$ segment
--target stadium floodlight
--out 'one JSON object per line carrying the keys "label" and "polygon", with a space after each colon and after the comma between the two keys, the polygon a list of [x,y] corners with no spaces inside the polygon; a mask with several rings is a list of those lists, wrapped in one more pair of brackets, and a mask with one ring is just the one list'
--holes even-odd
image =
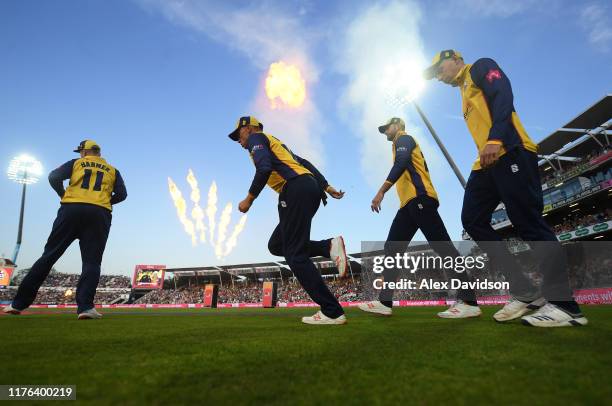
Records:
{"label": "stadium floodlight", "polygon": [[9,179],[21,184],[35,184],[39,179],[43,172],[42,164],[38,160],[28,155],[24,154],[12,159],[7,170],[7,175]]}
{"label": "stadium floodlight", "polygon": [[27,185],[37,183],[43,172],[42,164],[37,160],[29,155],[23,154],[12,159],[7,170],[7,175],[9,179],[23,185],[22,190],[19,225],[16,245],[11,262],[16,263],[17,258],[21,244],[22,238],[23,223],[25,203],[26,189]]}
{"label": "stadium floodlight", "polygon": [[423,121],[464,189],[466,185],[466,181],[452,158],[429,121],[417,103],[416,100],[425,87],[425,81],[422,74],[423,68],[417,64],[412,62],[408,63],[399,64],[386,68],[384,73],[382,82],[387,96],[387,103],[394,108],[402,108],[409,104],[413,104],[419,115]]}

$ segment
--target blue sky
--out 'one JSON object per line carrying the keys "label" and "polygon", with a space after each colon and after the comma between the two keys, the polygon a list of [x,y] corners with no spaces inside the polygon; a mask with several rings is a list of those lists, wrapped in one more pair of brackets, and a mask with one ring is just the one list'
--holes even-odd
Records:
{"label": "blue sky", "polygon": [[[381,76],[387,63],[425,63],[440,49],[460,49],[468,63],[482,57],[494,57],[513,82],[516,109],[531,136],[538,142],[612,89],[612,32],[608,25],[612,8],[606,1],[496,1],[460,0],[445,2],[302,1],[228,2],[142,0],[138,1],[0,1],[0,122],[1,158],[6,167],[13,156],[26,152],[40,159],[46,172],[75,156],[71,151],[82,139],[93,138],[101,144],[104,156],[123,173],[129,193],[128,200],[115,208],[112,228],[103,263],[103,272],[131,274],[135,264],[166,264],[173,267],[224,264],[268,260],[267,239],[277,223],[276,194],[266,189],[253,206],[236,248],[220,261],[209,244],[193,246],[179,221],[168,191],[167,177],[171,176],[189,202],[188,168],[192,168],[204,196],[213,180],[218,184],[219,212],[228,201],[234,205],[229,231],[239,219],[236,206],[247,192],[254,170],[246,152],[225,137],[239,116],[251,113],[263,120],[267,131],[286,142],[297,153],[317,163],[332,184],[347,191],[346,197],[321,208],[313,223],[312,239],[344,234],[350,251],[360,251],[361,240],[384,240],[398,204],[394,190],[385,197],[382,214],[372,214],[368,205],[391,165],[390,147],[375,129],[391,115],[403,116],[424,150],[441,202],[440,212],[452,237],[459,240],[462,190],[411,106],[397,110],[384,103]],[[456,89],[429,82],[418,100],[466,177],[477,151],[460,116],[460,97]],[[23,245],[18,264],[28,268],[41,253],[60,202],[45,180],[28,189]],[[281,60],[299,65],[307,85],[307,102],[300,111],[267,108],[263,86],[269,64]],[[4,177],[0,177],[0,253],[11,255],[16,238],[20,187]],[[76,242],[55,266],[63,272],[80,272],[80,256]]]}

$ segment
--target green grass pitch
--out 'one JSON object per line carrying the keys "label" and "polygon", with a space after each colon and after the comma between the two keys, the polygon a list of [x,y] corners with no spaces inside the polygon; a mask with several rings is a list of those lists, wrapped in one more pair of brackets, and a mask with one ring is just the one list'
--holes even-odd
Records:
{"label": "green grass pitch", "polygon": [[313,313],[315,309],[137,309],[105,310],[103,320],[77,321],[74,312],[33,309],[33,314],[0,317],[0,326],[4,337],[0,360],[3,370],[0,384],[73,384],[77,386],[77,400],[93,404],[324,404],[328,403],[361,404],[556,404],[609,404],[612,394],[612,306],[583,306],[590,325],[579,328],[538,329],[517,323],[497,324],[490,318],[497,307],[485,307],[482,318],[466,320],[442,320],[434,316],[441,308],[395,308],[392,318],[376,317],[352,308],[347,309],[348,324],[343,326],[309,326],[301,324],[299,318]]}

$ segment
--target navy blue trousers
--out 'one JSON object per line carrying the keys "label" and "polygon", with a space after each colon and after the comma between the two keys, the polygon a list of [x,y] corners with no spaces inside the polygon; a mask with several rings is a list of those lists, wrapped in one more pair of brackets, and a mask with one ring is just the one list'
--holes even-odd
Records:
{"label": "navy blue trousers", "polygon": [[554,233],[542,217],[543,197],[537,163],[538,159],[536,154],[516,147],[503,155],[494,166],[486,169],[472,171],[467,183],[463,202],[462,221],[465,230],[501,269],[502,273],[510,283],[510,293],[521,300],[527,301],[535,299],[539,293],[521,271],[521,267],[505,245],[498,242],[502,239],[490,224],[492,213],[500,202],[504,203],[509,218],[519,236],[530,245],[539,261],[540,271],[543,275],[542,294],[549,302],[570,302],[575,305],[569,284],[567,260],[562,248]]}
{"label": "navy blue trousers", "polygon": [[279,195],[279,223],[270,240],[269,245],[270,252],[274,255],[283,255],[294,275],[315,303],[321,306],[321,310],[327,317],[336,318],[344,314],[342,307],[334,296],[329,290],[310,258],[317,255],[329,257],[329,240],[317,241],[310,241],[310,235],[312,219],[316,213],[320,204],[321,194],[319,186],[314,177],[307,175],[302,175],[288,181]]}
{"label": "navy blue trousers", "polygon": [[79,240],[82,262],[82,272],[77,285],[76,298],[79,313],[94,307],[94,299],[101,271],[100,267],[111,224],[111,211],[98,206],[87,204],[72,203],[61,205],[41,257],[36,261],[21,283],[12,303],[13,308],[21,310],[27,308],[33,303],[40,287],[48,275],[53,266],[75,239]]}
{"label": "navy blue trousers", "polygon": [[[420,228],[431,248],[442,257],[457,257],[461,255],[452,243],[450,237],[438,212],[439,202],[435,199],[425,195],[414,198],[398,211],[391,225],[384,249],[386,256],[394,256],[398,253],[403,254],[416,233]],[[388,307],[392,307],[393,289],[382,289],[379,294],[379,300]],[[475,292],[471,289],[462,289],[457,292],[457,299],[468,301],[476,301]],[[393,268],[384,268],[383,277],[384,281],[396,281],[400,270]],[[452,277],[464,281],[470,281],[468,274],[464,273],[452,273]]]}
{"label": "navy blue trousers", "polygon": [[[330,258],[331,239],[316,241],[310,240],[308,245],[310,257],[315,257],[322,256],[320,257]],[[274,230],[269,240],[268,245],[269,252],[273,255],[283,257],[285,256],[283,244],[282,233],[280,223]]]}

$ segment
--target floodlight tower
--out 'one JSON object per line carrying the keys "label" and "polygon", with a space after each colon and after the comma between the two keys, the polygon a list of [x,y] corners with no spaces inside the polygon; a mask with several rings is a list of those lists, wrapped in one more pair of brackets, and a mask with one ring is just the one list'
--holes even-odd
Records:
{"label": "floodlight tower", "polygon": [[412,103],[434,139],[440,149],[451,167],[462,186],[465,190],[466,182],[463,176],[459,170],[456,164],[450,155],[426,116],[425,115],[415,100],[412,100]]}
{"label": "floodlight tower", "polygon": [[465,188],[466,182],[460,171],[429,121],[417,103],[416,100],[425,87],[425,83],[422,74],[422,68],[412,59],[398,63],[387,68],[384,73],[382,81],[383,85],[386,90],[387,103],[392,107],[397,108],[403,108],[409,104],[413,104],[421,118],[431,134],[463,188]]}
{"label": "floodlight tower", "polygon": [[26,192],[27,185],[37,183],[43,172],[42,164],[37,160],[29,155],[23,154],[12,159],[7,170],[7,175],[9,179],[23,185],[22,188],[21,205],[20,212],[18,233],[16,245],[12,259],[13,263],[16,263],[17,258],[21,245],[24,213]]}

